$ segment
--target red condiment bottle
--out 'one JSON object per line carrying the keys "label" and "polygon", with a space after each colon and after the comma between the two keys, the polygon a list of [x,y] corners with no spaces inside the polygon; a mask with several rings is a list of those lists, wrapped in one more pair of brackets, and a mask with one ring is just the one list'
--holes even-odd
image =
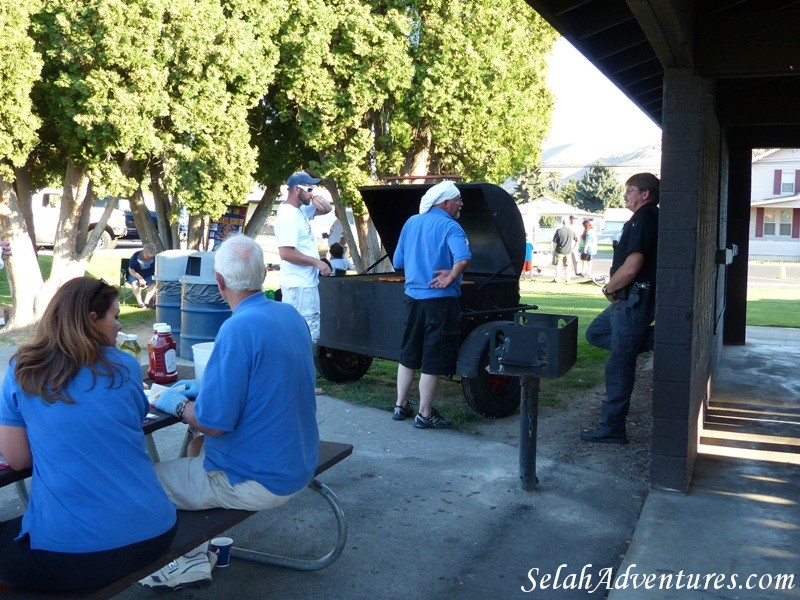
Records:
{"label": "red condiment bottle", "polygon": [[156,324],[154,337],[147,344],[149,363],[148,375],[153,382],[160,384],[167,384],[177,381],[176,356],[176,345],[171,333],[171,327],[166,324]]}

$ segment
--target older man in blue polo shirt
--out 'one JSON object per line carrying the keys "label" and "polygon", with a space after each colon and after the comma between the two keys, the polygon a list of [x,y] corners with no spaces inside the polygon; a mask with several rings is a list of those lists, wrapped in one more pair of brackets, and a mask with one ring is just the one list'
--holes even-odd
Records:
{"label": "older man in blue polo shirt", "polygon": [[421,369],[419,385],[420,400],[414,426],[423,429],[448,429],[452,425],[433,408],[433,400],[440,375],[452,375],[455,370],[460,339],[459,331],[461,279],[472,259],[466,234],[457,222],[463,205],[460,192],[452,182],[446,181],[433,186],[422,197],[418,215],[413,216],[404,224],[393,259],[394,267],[405,271],[405,290],[409,312],[402,343],[397,375],[397,398],[393,413],[393,420],[402,420],[413,415],[413,408],[407,397],[416,370]]}

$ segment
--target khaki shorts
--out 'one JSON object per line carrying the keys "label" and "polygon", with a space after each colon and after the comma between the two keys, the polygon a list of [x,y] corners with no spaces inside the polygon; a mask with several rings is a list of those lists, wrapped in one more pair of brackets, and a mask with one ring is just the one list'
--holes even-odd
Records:
{"label": "khaki shorts", "polygon": [[256,511],[278,507],[286,502],[299,492],[286,496],[279,496],[272,493],[262,485],[254,481],[245,481],[232,486],[222,470],[206,471],[203,465],[204,458],[202,454],[198,457],[181,458],[157,463],[154,465],[156,473],[168,496],[178,509],[189,510],[202,510],[216,507]]}

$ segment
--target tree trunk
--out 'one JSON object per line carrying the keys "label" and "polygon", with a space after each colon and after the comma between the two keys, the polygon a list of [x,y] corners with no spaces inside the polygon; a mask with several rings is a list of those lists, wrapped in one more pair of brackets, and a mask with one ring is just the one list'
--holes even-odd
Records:
{"label": "tree trunk", "polygon": [[259,235],[271,212],[275,199],[280,192],[271,187],[267,187],[257,205],[244,230],[245,234],[254,239]]}
{"label": "tree trunk", "polygon": [[379,241],[376,229],[368,215],[361,216],[355,215],[355,224],[362,250],[361,254],[362,266],[360,271],[372,267],[371,272],[378,273],[393,272],[389,258],[385,258],[386,253]]}
{"label": "tree trunk", "polygon": [[35,228],[32,210],[32,196],[30,172],[27,166],[13,169],[15,178],[14,184],[14,188],[20,210],[25,222],[30,240],[35,252],[37,250],[35,238]]}
{"label": "tree trunk", "polygon": [[45,307],[57,289],[66,281],[83,275],[99,238],[99,232],[89,237],[84,248],[78,249],[78,240],[79,234],[78,225],[84,200],[88,192],[89,183],[88,170],[69,161],[66,169],[58,224],[53,249],[53,261],[50,277],[45,283],[39,295],[39,300]]}
{"label": "tree trunk", "polygon": [[[422,176],[426,175],[430,172],[431,160],[431,155],[432,133],[430,128],[427,124],[423,124],[422,126],[414,131],[412,145],[413,151],[409,159],[406,164],[406,171],[405,175],[412,176]],[[424,183],[424,180],[411,180],[410,183]]]}
{"label": "tree trunk", "polygon": [[[180,247],[180,239],[177,221],[174,226],[170,226],[168,217],[172,210],[172,204],[163,187],[164,174],[163,163],[159,160],[151,163],[149,169],[150,185],[154,198],[158,230],[156,231],[150,218],[149,212],[143,202],[137,212],[133,214],[143,243],[148,242],[154,243],[160,250]],[[140,220],[147,220],[144,229],[140,229]],[[160,231],[162,236],[157,240]]]}
{"label": "tree trunk", "polygon": [[5,268],[0,274],[8,278],[12,296],[12,304],[10,312],[10,319],[5,325],[6,330],[32,325],[36,320],[37,313],[36,296],[43,282],[34,247],[29,237],[18,199],[10,183],[0,179],[0,229],[5,232],[12,232],[16,235],[8,240],[11,244],[12,256],[5,262]]}

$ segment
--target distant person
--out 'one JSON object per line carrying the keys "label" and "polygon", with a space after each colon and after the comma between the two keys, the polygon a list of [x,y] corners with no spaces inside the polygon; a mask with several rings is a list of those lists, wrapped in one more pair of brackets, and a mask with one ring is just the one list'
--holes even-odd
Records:
{"label": "distant person", "polygon": [[331,257],[330,262],[331,269],[334,271],[341,271],[354,270],[355,267],[350,260],[344,257],[344,247],[338,243],[333,243],[330,247],[330,253]]}
{"label": "distant person", "polygon": [[[313,178],[304,171],[296,171],[287,180],[288,191],[286,200],[278,207],[275,225],[275,235],[281,261],[280,274],[280,283],[283,302],[294,306],[306,320],[314,343],[318,340],[320,332],[320,301],[318,288],[319,276],[330,276],[332,272],[329,264],[321,259],[320,251],[310,223],[313,217],[330,213],[333,207],[323,196],[314,193],[314,187],[320,182],[320,178]],[[322,393],[322,388],[315,388],[318,394]]]}
{"label": "distant person", "polygon": [[590,323],[584,335],[591,345],[611,351],[605,366],[606,397],[601,410],[599,427],[580,431],[580,437],[583,441],[619,444],[627,444],[626,423],[636,372],[637,354],[653,349],[655,308],[660,182],[652,173],[639,173],[627,179],[625,195],[626,207],[634,213],[623,227],[620,239],[614,250],[610,278],[602,290],[610,305]]}
{"label": "distant person", "polygon": [[[274,508],[285,503],[306,487],[313,477],[318,461],[319,434],[316,420],[315,373],[307,324],[292,306],[266,299],[262,289],[266,271],[262,248],[252,239],[242,234],[232,234],[215,252],[214,275],[222,297],[231,307],[233,315],[221,325],[201,381],[191,380],[178,382],[155,398],[156,408],[179,417],[202,435],[202,448],[192,443],[192,456],[157,463],[155,468],[169,498],[182,510],[200,510],[216,507],[255,511]],[[145,587],[171,589],[207,584],[211,579],[212,560],[204,543],[141,581]]]}
{"label": "distant person", "polygon": [[597,236],[592,222],[588,219],[584,219],[583,224],[584,229],[580,238],[580,247],[581,273],[584,277],[591,278],[592,274],[592,261],[597,252]]}
{"label": "distant person", "polygon": [[403,226],[393,259],[394,268],[404,270],[406,300],[409,310],[400,351],[397,375],[397,396],[392,418],[400,421],[413,415],[413,407],[407,397],[416,370],[421,369],[419,384],[419,408],[414,424],[419,429],[449,429],[453,424],[441,416],[432,404],[440,375],[454,375],[458,355],[460,310],[461,280],[472,258],[465,232],[457,222],[463,205],[460,191],[451,181],[445,181],[432,186],[422,197],[418,214],[409,218]]}
{"label": "distant person", "polygon": [[526,279],[526,274],[528,280],[533,280],[533,273],[534,269],[537,273],[541,273],[541,269],[533,265],[534,248],[535,249],[533,240],[530,237],[526,239],[525,250],[525,256],[522,270],[521,279]]}
{"label": "distant person", "polygon": [[566,220],[562,219],[561,226],[556,230],[552,239],[553,247],[553,264],[555,267],[555,276],[553,281],[557,283],[561,281],[563,276],[564,283],[569,283],[570,277],[568,266],[568,262],[569,258],[577,247],[578,243],[578,237],[572,228],[567,225]]}
{"label": "distant person", "polygon": [[[572,251],[570,255],[570,260],[572,264],[573,272],[575,276],[581,276],[582,274],[579,270],[579,244],[576,243],[573,247]],[[578,223],[578,218],[574,215],[569,215],[569,226],[573,231],[575,233],[576,239],[579,239],[583,232],[583,228]]]}
{"label": "distant person", "polygon": [[9,586],[45,590],[72,590],[104,586],[150,564],[154,558],[166,552],[176,532],[177,513],[158,480],[146,448],[142,425],[150,407],[143,390],[140,366],[134,357],[114,347],[120,327],[118,290],[104,281],[82,276],[65,282],[56,292],[38,324],[33,338],[20,346],[6,371],[0,401],[0,451],[14,470],[33,469],[28,506],[23,515],[0,524],[0,582]]}
{"label": "distant person", "polygon": [[5,261],[11,256],[11,247],[9,241],[0,241],[0,269],[3,269],[5,265]]}
{"label": "distant person", "polygon": [[[157,287],[154,279],[155,271],[155,257],[158,251],[153,243],[146,243],[142,249],[134,253],[130,258],[128,271],[127,280],[132,286],[134,296],[140,308],[150,307],[152,299],[156,292]],[[145,296],[143,300],[141,291],[145,291]]]}

